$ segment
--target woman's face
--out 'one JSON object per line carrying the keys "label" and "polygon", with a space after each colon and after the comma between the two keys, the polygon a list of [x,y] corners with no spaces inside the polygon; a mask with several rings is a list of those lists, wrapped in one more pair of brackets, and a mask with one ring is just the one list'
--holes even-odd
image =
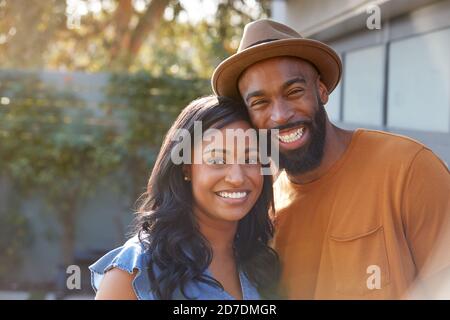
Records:
{"label": "woman's face", "polygon": [[203,141],[193,148],[194,159],[198,159],[198,153],[202,154],[202,163],[189,165],[186,174],[191,181],[195,211],[216,220],[236,222],[243,218],[252,208],[260,195],[263,187],[263,177],[258,159],[256,134],[249,135],[241,145],[233,138],[227,139],[227,133],[233,133],[237,136],[243,136],[234,130],[240,129],[244,131],[252,128],[247,121],[237,121],[220,129],[221,135],[215,135],[210,141]]}

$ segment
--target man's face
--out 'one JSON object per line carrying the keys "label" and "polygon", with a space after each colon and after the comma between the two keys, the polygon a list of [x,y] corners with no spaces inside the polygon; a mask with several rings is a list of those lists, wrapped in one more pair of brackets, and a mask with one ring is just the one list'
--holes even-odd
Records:
{"label": "man's face", "polygon": [[325,142],[326,126],[327,119],[323,104],[328,101],[328,94],[325,85],[320,81],[316,69],[309,63],[301,59],[290,57],[276,57],[259,62],[247,68],[240,78],[238,84],[241,95],[245,102],[254,126],[263,129],[279,129],[278,137],[280,150],[279,160],[280,168],[293,175],[307,172],[318,167],[322,160]]}

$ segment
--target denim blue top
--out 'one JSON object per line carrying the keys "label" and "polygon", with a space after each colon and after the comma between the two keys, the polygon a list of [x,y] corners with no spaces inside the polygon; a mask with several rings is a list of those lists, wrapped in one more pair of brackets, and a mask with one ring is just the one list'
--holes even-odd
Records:
{"label": "denim blue top", "polygon": [[[127,241],[124,245],[109,252],[102,257],[93,264],[89,266],[91,273],[91,283],[94,290],[96,292],[105,273],[112,268],[117,268],[132,274],[134,269],[138,271],[133,281],[132,286],[136,295],[139,300],[152,300],[156,299],[151,291],[151,286],[147,271],[147,259],[148,255],[145,251],[143,246],[136,236]],[[188,296],[201,300],[233,300],[236,299],[224,290],[216,286],[207,283],[190,281],[185,288],[185,292]],[[239,278],[244,300],[258,300],[261,296],[242,271],[239,271]],[[187,299],[182,294],[179,288],[173,292],[172,299],[181,300]],[[204,274],[210,276],[212,276],[208,268]],[[156,276],[158,276],[157,270],[155,270]]]}

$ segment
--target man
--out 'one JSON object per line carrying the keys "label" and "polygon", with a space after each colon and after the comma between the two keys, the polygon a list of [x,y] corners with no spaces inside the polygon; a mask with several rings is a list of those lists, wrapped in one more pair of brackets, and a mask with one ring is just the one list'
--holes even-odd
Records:
{"label": "man", "polygon": [[449,297],[447,292],[439,291],[450,279],[450,175],[447,167],[429,148],[411,139],[384,132],[361,129],[350,131],[338,128],[329,121],[325,108],[329,95],[339,82],[342,68],[340,58],[329,46],[317,41],[303,38],[288,26],[269,20],[260,20],[247,25],[237,53],[224,61],[213,71],[212,84],[215,93],[244,101],[255,128],[279,129],[279,165],[282,170],[275,183],[276,232],[274,246],[280,256],[283,268],[281,288],[288,299],[384,299]]}

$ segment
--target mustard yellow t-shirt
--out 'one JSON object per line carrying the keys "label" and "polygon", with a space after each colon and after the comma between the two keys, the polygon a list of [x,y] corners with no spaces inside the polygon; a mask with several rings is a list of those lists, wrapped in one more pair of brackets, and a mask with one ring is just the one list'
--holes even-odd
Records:
{"label": "mustard yellow t-shirt", "polygon": [[450,230],[450,174],[446,165],[425,146],[409,138],[379,131],[359,129],[354,132],[351,142],[342,157],[319,179],[307,184],[292,184],[285,173],[281,173],[274,184],[276,216],[274,220],[276,229],[274,246],[280,257],[283,269],[281,287],[287,298],[292,299],[395,299],[404,298],[415,279],[424,279],[450,266],[450,239],[448,231],[444,236],[443,231]]}

